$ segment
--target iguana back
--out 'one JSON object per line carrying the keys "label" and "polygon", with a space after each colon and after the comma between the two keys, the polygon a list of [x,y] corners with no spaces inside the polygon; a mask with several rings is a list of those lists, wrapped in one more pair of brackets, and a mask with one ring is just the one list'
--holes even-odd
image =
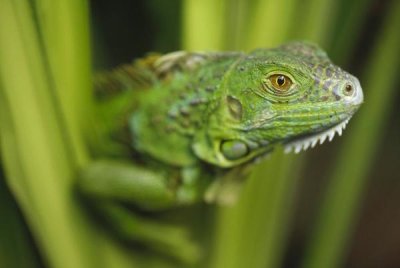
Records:
{"label": "iguana back", "polygon": [[[189,52],[179,51],[164,55],[152,54],[142,59],[137,60],[130,64],[123,65],[109,72],[104,72],[96,75],[94,83],[94,93],[101,123],[100,135],[106,148],[107,153],[118,154],[122,151],[126,152],[129,144],[140,150],[141,145],[150,146],[158,139],[150,134],[157,133],[165,143],[181,144],[181,156],[176,155],[175,159],[186,162],[192,157],[183,147],[187,147],[183,137],[190,137],[204,122],[204,112],[211,107],[210,103],[217,98],[216,93],[225,73],[230,67],[242,54],[237,52]],[[146,130],[147,134],[137,133],[136,134],[150,139],[138,142],[132,134],[132,124],[146,124],[135,128],[138,133]],[[128,123],[132,117],[136,118],[134,123]],[[171,151],[167,149],[164,155],[170,155]],[[161,146],[155,149],[159,155]],[[151,128],[155,131],[147,131],[147,127]],[[166,156],[166,160],[172,158]]]}

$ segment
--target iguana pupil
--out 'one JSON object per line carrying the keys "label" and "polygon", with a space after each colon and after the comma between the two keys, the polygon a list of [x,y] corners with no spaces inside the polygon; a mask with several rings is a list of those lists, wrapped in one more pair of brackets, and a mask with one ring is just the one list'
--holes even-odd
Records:
{"label": "iguana pupil", "polygon": [[279,86],[283,86],[285,83],[285,77],[281,75],[279,77],[278,75],[277,82]]}
{"label": "iguana pupil", "polygon": [[288,77],[282,74],[274,74],[269,77],[270,82],[275,89],[279,91],[285,92],[286,91],[291,87],[292,83],[291,79]]}

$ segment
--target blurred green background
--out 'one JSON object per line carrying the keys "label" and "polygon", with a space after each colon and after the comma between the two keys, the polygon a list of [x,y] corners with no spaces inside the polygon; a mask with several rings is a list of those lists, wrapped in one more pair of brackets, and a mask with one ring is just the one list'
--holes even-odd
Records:
{"label": "blurred green background", "polygon": [[[250,267],[400,267],[400,177],[399,173],[400,155],[399,79],[400,61],[400,0],[312,0],[308,1],[292,0],[126,0],[104,1],[0,0],[0,144],[1,156],[0,197],[0,267],[226,267],[235,268]],[[180,265],[139,247],[127,248],[112,239],[108,233],[98,228],[75,197],[73,191],[76,170],[92,159],[84,138],[91,135],[92,116],[91,73],[111,68],[154,51],[167,52],[184,49],[193,50],[249,50],[259,47],[272,47],[290,40],[310,40],[321,45],[334,62],[358,77],[364,89],[365,103],[351,121],[343,136],[305,153],[284,155],[280,149],[258,166],[246,184],[238,204],[231,208],[201,206],[164,213],[163,217],[191,231],[205,251],[204,259],[193,265]]]}

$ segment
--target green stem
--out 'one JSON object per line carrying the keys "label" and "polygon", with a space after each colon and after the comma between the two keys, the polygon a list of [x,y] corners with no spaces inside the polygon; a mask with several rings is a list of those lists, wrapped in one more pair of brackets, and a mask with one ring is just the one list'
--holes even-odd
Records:
{"label": "green stem", "polygon": [[0,99],[0,131],[1,151],[7,182],[25,216],[45,262],[51,267],[108,267],[112,266],[129,267],[129,257],[112,242],[97,233],[74,197],[74,183],[77,169],[89,160],[82,136],[82,126],[87,117],[82,116],[91,112],[84,109],[90,106],[88,99],[90,80],[88,32],[88,9],[86,1],[66,1],[62,3],[53,1],[3,0],[0,7],[0,80],[1,84]]}
{"label": "green stem", "polygon": [[224,42],[225,38],[225,26],[224,19],[226,15],[226,0],[200,0],[202,1],[194,0],[187,0],[183,2],[183,36],[182,43],[184,48],[188,50],[199,50],[197,49],[210,50],[223,49],[225,44]]}
{"label": "green stem", "polygon": [[288,38],[289,31],[293,22],[292,18],[294,14],[297,0],[285,0],[281,1],[269,0],[261,1],[254,2],[251,8],[252,11],[251,16],[248,17],[249,23],[244,36],[242,33],[242,44],[247,49],[253,49],[259,47],[271,47],[279,45]]}
{"label": "green stem", "polygon": [[290,20],[292,22],[291,27],[291,32],[290,37],[295,39],[308,40],[316,42],[323,47],[325,47],[329,40],[329,34],[333,26],[334,19],[337,13],[337,7],[338,1],[330,0],[321,1],[319,0],[311,0],[309,1],[297,1],[296,12]]}
{"label": "green stem", "polygon": [[301,164],[298,157],[283,155],[283,152],[279,150],[273,154],[271,158],[264,162],[248,180],[241,196],[240,202],[232,208],[219,208],[218,214],[216,245],[211,267],[229,267],[233,268],[246,267],[279,267],[286,244],[286,238],[291,216],[291,210],[296,184],[295,179]]}
{"label": "green stem", "polygon": [[[372,0],[356,0],[350,1],[346,0],[342,0],[339,7],[338,14],[335,19],[335,26],[334,33],[329,36],[330,49],[329,50],[331,58],[335,60],[335,63],[340,66],[348,63],[349,57],[354,51],[354,47],[357,42],[360,35],[362,26],[368,18],[366,15],[371,5]],[[357,9],[357,13],[353,11]]]}
{"label": "green stem", "polygon": [[41,267],[34,246],[35,246],[30,239],[29,232],[25,224],[22,216],[11,194],[8,190],[2,175],[2,171],[0,168],[0,238],[0,267],[17,267],[36,268]]}

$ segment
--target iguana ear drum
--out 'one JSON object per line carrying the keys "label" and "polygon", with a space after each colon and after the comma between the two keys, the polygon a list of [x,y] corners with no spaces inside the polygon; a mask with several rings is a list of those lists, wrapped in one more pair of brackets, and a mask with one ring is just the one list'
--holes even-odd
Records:
{"label": "iguana ear drum", "polygon": [[226,141],[221,142],[221,151],[225,157],[229,160],[236,160],[241,158],[245,156],[249,153],[249,149],[247,145],[243,142],[238,140],[230,140]]}
{"label": "iguana ear drum", "polygon": [[239,100],[232,96],[227,96],[226,99],[228,105],[229,111],[233,118],[237,120],[241,120],[242,118],[242,105]]}

